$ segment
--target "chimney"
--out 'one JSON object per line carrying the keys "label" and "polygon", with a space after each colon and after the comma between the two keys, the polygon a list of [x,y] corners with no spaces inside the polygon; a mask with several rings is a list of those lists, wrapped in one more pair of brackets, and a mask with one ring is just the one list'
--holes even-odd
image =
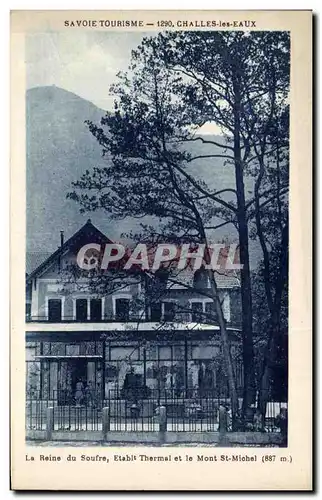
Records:
{"label": "chimney", "polygon": [[[58,247],[58,249],[62,249],[64,242],[64,231],[61,230],[60,233],[60,247]],[[61,253],[59,253],[58,258],[58,266],[59,272],[61,269]]]}
{"label": "chimney", "polygon": [[64,231],[61,230],[60,233],[60,239],[61,245],[60,244],[61,248],[64,244]]}

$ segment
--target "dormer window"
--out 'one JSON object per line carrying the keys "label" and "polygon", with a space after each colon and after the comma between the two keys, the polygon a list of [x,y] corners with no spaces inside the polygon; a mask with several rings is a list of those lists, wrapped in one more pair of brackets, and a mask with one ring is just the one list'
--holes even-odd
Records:
{"label": "dormer window", "polygon": [[195,289],[202,289],[209,288],[210,284],[209,278],[207,273],[205,269],[202,268],[194,272],[194,278],[193,285]]}

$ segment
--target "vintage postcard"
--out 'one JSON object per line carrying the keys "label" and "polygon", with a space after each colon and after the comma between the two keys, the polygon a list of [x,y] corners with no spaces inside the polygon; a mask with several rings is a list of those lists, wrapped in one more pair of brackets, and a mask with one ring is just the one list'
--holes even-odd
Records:
{"label": "vintage postcard", "polygon": [[311,190],[312,164],[312,13],[308,11],[195,11],[12,11],[11,16],[11,331],[12,489],[27,490],[312,490]]}

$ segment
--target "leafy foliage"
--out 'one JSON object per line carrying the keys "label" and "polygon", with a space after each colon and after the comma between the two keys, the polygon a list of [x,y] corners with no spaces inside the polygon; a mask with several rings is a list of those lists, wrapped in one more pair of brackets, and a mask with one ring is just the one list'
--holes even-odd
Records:
{"label": "leafy foliage", "polygon": [[[290,38],[288,32],[228,32],[181,31],[162,33],[155,37],[145,38],[139,47],[133,51],[129,72],[118,75],[118,80],[111,90],[115,97],[115,110],[101,119],[101,127],[89,122],[89,129],[101,146],[107,160],[105,168],[94,168],[74,183],[74,191],[68,195],[79,203],[84,211],[102,208],[113,218],[120,219],[125,217],[150,218],[159,224],[142,222],[142,233],[131,236],[150,243],[191,241],[208,243],[209,231],[220,225],[233,224],[238,228],[241,258],[245,268],[241,271],[241,287],[243,311],[243,355],[245,374],[245,399],[248,405],[254,396],[254,372],[252,299],[248,244],[249,237],[259,238],[264,258],[264,281],[268,308],[272,317],[271,296],[275,295],[271,285],[273,277],[268,260],[280,251],[279,261],[282,266],[287,221],[288,199],[288,110]],[[224,190],[212,190],[198,175],[198,161],[204,158],[213,158],[213,175],[216,176],[216,158],[225,159],[225,168],[234,166],[236,185]],[[197,133],[205,123],[214,123],[222,130],[221,142],[206,139]],[[192,156],[186,145],[194,141],[209,143],[214,146],[214,152]],[[252,199],[245,201],[245,177],[254,179],[254,191]],[[216,283],[212,285],[216,299]]]}

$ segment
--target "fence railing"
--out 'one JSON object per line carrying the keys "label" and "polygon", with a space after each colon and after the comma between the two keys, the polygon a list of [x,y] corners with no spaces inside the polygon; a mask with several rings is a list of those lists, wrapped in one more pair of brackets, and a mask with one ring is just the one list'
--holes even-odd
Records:
{"label": "fence railing", "polygon": [[56,317],[52,318],[45,315],[41,315],[37,316],[33,315],[26,315],[25,318],[26,322],[36,322],[59,323],[97,323],[106,322],[104,323],[112,322],[137,321],[151,321],[147,319],[145,320],[140,316],[136,315],[130,315],[125,317],[116,315],[106,315],[98,317],[94,317],[86,318],[88,317],[76,318],[73,316]]}
{"label": "fence railing", "polygon": [[107,402],[109,410],[110,431],[123,431],[125,432],[130,431],[134,432],[153,431],[158,431],[159,427],[158,414],[157,410],[158,406],[158,401],[154,399],[149,399],[133,401],[109,398]]}
{"label": "fence railing", "polygon": [[116,387],[108,390],[108,399],[126,399],[130,400],[153,399],[159,402],[171,400],[178,398],[189,400],[204,399],[215,399],[229,401],[228,393],[225,389],[221,390],[215,389],[204,390],[200,389],[188,388],[183,387],[179,388],[172,387],[168,388],[151,388],[139,385],[128,388],[122,388]]}
{"label": "fence railing", "polygon": [[102,390],[86,389],[86,387],[82,394],[76,397],[74,392],[66,390],[54,390],[48,391],[30,390],[28,391],[26,400],[28,404],[32,402],[38,402],[43,404],[47,403],[47,406],[79,406],[93,408],[102,408],[104,402],[102,396]]}
{"label": "fence railing", "polygon": [[178,312],[175,317],[167,317],[163,316],[159,317],[151,317],[151,315],[142,316],[142,314],[132,313],[126,315],[122,314],[104,314],[103,316],[95,317],[96,316],[86,317],[64,316],[51,317],[45,314],[41,315],[31,315],[29,314],[25,315],[25,321],[29,323],[30,322],[64,323],[98,323],[105,322],[103,323],[124,322],[154,322],[167,321],[171,322],[176,320],[179,321],[181,317],[185,320],[190,319],[195,322],[214,323],[214,321],[207,320],[207,318],[196,318],[192,319],[186,312],[182,313]]}
{"label": "fence railing", "polygon": [[[207,397],[190,399],[186,399],[182,397],[177,397],[172,400],[168,400],[166,404],[167,424],[167,429],[170,431],[181,432],[197,432],[218,431],[219,423],[219,410],[220,406],[224,406],[229,416],[229,412],[230,400],[228,399],[217,397]],[[228,417],[227,422],[228,426],[227,430],[230,430],[230,425],[231,423]]]}
{"label": "fence railing", "polygon": [[26,425],[26,429],[31,430],[46,430],[47,414],[46,416],[47,408],[50,406],[51,402],[47,401],[39,400],[26,400],[26,411],[25,415]]}
{"label": "fence railing", "polygon": [[100,409],[78,406],[57,406],[53,408],[53,431],[95,431],[102,430],[102,413]]}
{"label": "fence railing", "polygon": [[[77,317],[70,315],[51,317],[45,314],[39,315],[35,315],[25,314],[25,320],[27,323],[34,322],[59,323],[94,323],[133,322],[182,322],[204,323],[212,325],[218,325],[218,321],[211,315],[203,313],[196,314],[191,311],[176,311],[176,313],[169,315],[165,314],[158,316],[147,314],[143,317],[142,314],[133,313],[125,314],[104,314],[103,316]],[[233,326],[240,329],[240,324],[237,324]]]}
{"label": "fence railing", "polygon": [[98,391],[94,389],[85,388],[85,389],[77,395],[71,391],[63,390],[56,390],[52,391],[52,396],[54,401],[57,402],[57,406],[79,406],[89,408],[99,408],[101,409],[103,405],[102,392],[101,390]]}
{"label": "fence railing", "polygon": [[287,410],[287,403],[283,402],[268,402],[266,408],[265,422],[264,426],[266,432],[285,432],[285,425],[287,428],[287,416],[286,418]]}
{"label": "fence railing", "polygon": [[[167,430],[177,432],[181,431],[194,432],[198,432],[217,431],[219,423],[218,418],[219,406],[224,405],[229,415],[230,399],[226,396],[210,391],[198,397],[190,390],[179,391],[175,389],[167,389],[165,390],[150,390],[148,398],[142,398],[139,391],[132,390],[130,394],[113,390],[109,391],[109,398],[107,402],[110,412],[111,423],[119,430],[123,429],[134,430],[149,430],[155,428],[158,421],[159,412],[161,407],[165,407],[167,419]],[[228,418],[229,426],[228,430],[230,430],[231,423]],[[127,394],[128,399],[124,399]]]}
{"label": "fence railing", "polygon": [[[81,404],[71,403],[69,399],[65,400],[55,391],[51,396],[57,397],[49,399],[26,399],[26,430],[47,430],[47,408],[53,408],[53,431],[101,431],[103,427],[103,415],[104,409],[109,431],[128,432],[160,431],[160,417],[161,411],[165,415],[166,431],[173,432],[214,432],[219,431],[220,417],[220,411],[225,410],[225,431],[232,432],[231,406],[229,398],[218,394],[210,394],[198,397],[188,397],[184,394],[179,396],[173,391],[163,392],[156,391],[147,398],[138,397],[135,393],[130,397],[124,398],[119,392],[109,391],[108,398],[98,404],[84,400]],[[260,423],[256,426],[256,412],[254,408],[254,416],[245,427],[234,429],[239,431],[248,430],[262,431],[270,433],[287,432],[287,404],[279,402],[268,402],[266,412],[264,424]],[[241,399],[238,403],[241,407]]]}

